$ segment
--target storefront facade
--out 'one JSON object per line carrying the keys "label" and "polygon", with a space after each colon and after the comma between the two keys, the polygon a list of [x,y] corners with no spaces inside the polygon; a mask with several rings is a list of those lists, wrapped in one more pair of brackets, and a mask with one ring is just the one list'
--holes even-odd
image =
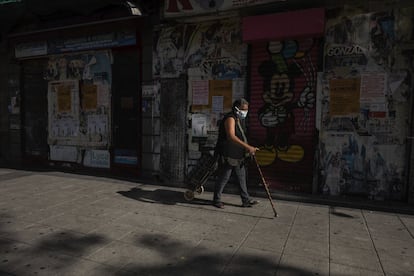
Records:
{"label": "storefront facade", "polygon": [[141,91],[143,80],[143,47],[151,52],[150,47],[144,45],[147,39],[143,36],[146,19],[130,16],[126,16],[121,18],[67,25],[61,27],[44,29],[28,32],[15,32],[8,35],[13,55],[14,71],[9,72],[9,139],[15,144],[19,151],[14,152],[14,162],[26,165],[34,165],[91,170],[101,170],[115,173],[140,175],[142,166],[142,138]]}
{"label": "storefront facade", "polygon": [[[219,15],[190,23],[176,24],[178,12],[189,22],[195,11],[209,12],[208,8],[199,6],[193,1],[187,1],[193,9],[171,6],[171,1],[165,1],[164,17],[175,20],[162,26],[167,47],[162,47],[158,39],[154,43],[157,50],[154,54],[155,73],[161,68],[170,68],[178,76],[187,76],[187,129],[181,133],[181,148],[185,148],[188,154],[179,158],[179,166],[190,170],[205,149],[214,144],[216,132],[215,123],[226,110],[235,98],[245,96],[251,103],[249,118],[249,140],[260,148],[257,157],[272,190],[332,196],[354,196],[375,200],[412,201],[412,140],[412,63],[408,57],[412,51],[413,28],[408,22],[413,10],[397,3],[392,6],[392,11],[386,11],[387,3],[350,8],[346,6],[334,7],[320,7],[284,12],[277,12],[254,15],[254,8],[249,12],[233,6],[234,16],[230,19],[223,20]],[[251,189],[260,188],[257,173],[254,166],[249,171]],[[167,74],[155,74],[153,78],[172,78]],[[165,30],[169,27],[181,29],[181,33]],[[224,0],[221,7],[215,7],[215,11],[220,11],[227,5]],[[172,41],[180,41],[180,46],[173,45]],[[397,40],[402,42],[403,47],[397,46]],[[239,38],[237,44],[230,38]],[[227,30],[224,26],[233,26]]]}
{"label": "storefront facade", "polygon": [[[9,37],[12,47],[7,72],[7,124],[2,120],[2,135],[7,131],[8,158],[13,160],[117,172],[122,171],[140,175],[144,171],[170,185],[185,186],[185,179],[202,154],[213,149],[217,138],[217,123],[223,114],[229,111],[234,100],[243,96],[249,100],[248,137],[251,143],[259,147],[257,159],[272,190],[277,191],[333,196],[356,196],[372,200],[393,200],[405,202],[414,201],[413,168],[413,69],[414,33],[411,19],[414,15],[414,5],[404,2],[365,3],[357,7],[308,5],[299,9],[291,7],[284,1],[210,1],[209,5],[193,0],[165,0],[161,6],[162,23],[134,18],[48,30],[12,33]],[[250,189],[262,189],[256,167],[249,168]]]}

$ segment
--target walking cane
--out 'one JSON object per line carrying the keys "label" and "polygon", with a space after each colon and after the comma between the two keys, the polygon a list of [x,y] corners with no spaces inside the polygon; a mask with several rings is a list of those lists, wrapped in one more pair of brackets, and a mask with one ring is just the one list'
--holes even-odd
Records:
{"label": "walking cane", "polygon": [[255,155],[253,155],[254,160],[256,164],[258,170],[260,174],[262,182],[265,188],[267,195],[272,207],[274,214],[275,217],[278,217],[278,215],[275,208],[270,192],[267,184],[265,180],[261,169],[258,163]]}

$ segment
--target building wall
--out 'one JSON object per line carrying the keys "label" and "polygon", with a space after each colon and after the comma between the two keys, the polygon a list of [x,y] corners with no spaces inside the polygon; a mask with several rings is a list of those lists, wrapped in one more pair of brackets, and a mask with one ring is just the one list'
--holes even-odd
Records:
{"label": "building wall", "polygon": [[[331,195],[355,195],[377,200],[405,200],[411,197],[412,185],[412,161],[411,142],[406,138],[411,136],[412,114],[412,48],[410,42],[413,38],[412,23],[413,15],[408,2],[384,2],[372,1],[351,6],[346,3],[330,6],[327,11],[328,19],[325,33],[326,43],[323,53],[324,67],[318,74],[317,95],[317,106],[315,112],[315,126],[318,131],[319,142],[314,142],[319,148],[313,173],[318,178],[313,192]],[[155,55],[164,51],[165,58],[154,62],[155,70],[168,70],[169,77],[175,77],[182,73],[187,73],[189,79],[196,79],[205,64],[200,62],[200,53],[194,52],[190,59],[186,59],[186,46],[170,44],[161,45]],[[195,70],[186,70],[186,60],[198,62],[199,68]],[[189,142],[189,164],[198,157],[191,149],[198,149]],[[194,95],[190,84],[188,90],[190,103]],[[190,105],[189,115],[193,118]]]}
{"label": "building wall", "polygon": [[321,174],[319,192],[331,195],[357,195],[377,200],[406,200],[410,184],[407,178],[409,154],[407,140],[411,112],[413,67],[399,46],[412,38],[412,29],[400,24],[412,16],[412,12],[404,15],[398,7],[392,10],[357,14],[342,13],[330,18],[327,23],[324,57],[325,62],[321,83],[320,105],[321,109],[319,166]]}
{"label": "building wall", "polygon": [[[150,27],[142,29],[142,54],[143,52],[142,69],[143,74],[142,78],[143,82],[142,103],[142,176],[148,178],[159,177],[160,173],[160,154],[161,150],[160,133],[160,83],[153,79],[153,61],[152,57],[154,36],[153,25],[158,23],[158,21],[147,22]],[[150,91],[146,94],[145,89]]]}
{"label": "building wall", "polygon": [[[161,127],[161,136],[172,134],[168,142],[185,140],[184,149],[184,154],[176,160],[185,171],[179,170],[179,175],[169,174],[173,178],[184,180],[184,176],[195,166],[202,153],[210,150],[214,147],[217,136],[217,123],[224,113],[230,111],[233,100],[245,96],[246,56],[247,45],[243,44],[241,40],[240,23],[239,17],[223,20],[212,20],[198,23],[174,24],[157,26],[154,38],[153,69],[154,79],[162,83],[179,83],[185,80],[185,86],[180,85],[175,97],[171,98],[164,90],[174,91],[172,84],[171,88],[161,85],[161,101],[163,109],[165,100],[170,100],[168,104],[176,105],[175,112],[180,114],[180,118],[185,121],[184,128],[178,128],[174,133]],[[162,150],[168,151],[172,146],[180,150],[183,145],[179,144],[166,146],[162,143]],[[162,164],[160,173],[165,174],[164,169],[170,169],[165,165],[167,161],[161,158],[159,163]],[[161,156],[167,157],[166,153],[161,152]],[[161,126],[167,126],[161,122]]]}

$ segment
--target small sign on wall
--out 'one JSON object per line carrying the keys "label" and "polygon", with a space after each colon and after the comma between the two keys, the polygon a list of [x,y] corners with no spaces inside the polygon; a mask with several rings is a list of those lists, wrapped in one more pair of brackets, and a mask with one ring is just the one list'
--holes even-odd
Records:
{"label": "small sign on wall", "polygon": [[73,146],[69,146],[51,145],[50,148],[50,160],[56,161],[77,162],[78,158],[78,150],[77,148]]}
{"label": "small sign on wall", "polygon": [[109,151],[105,150],[86,150],[84,156],[83,165],[88,167],[103,168],[110,168],[110,155]]}
{"label": "small sign on wall", "polygon": [[137,154],[135,150],[123,149],[115,149],[114,152],[114,163],[119,164],[133,165],[137,165],[138,161]]}

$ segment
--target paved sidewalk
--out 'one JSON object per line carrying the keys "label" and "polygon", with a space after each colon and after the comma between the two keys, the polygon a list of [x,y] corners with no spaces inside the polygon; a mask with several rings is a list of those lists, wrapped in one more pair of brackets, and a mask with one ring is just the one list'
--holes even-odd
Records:
{"label": "paved sidewalk", "polygon": [[183,195],[184,189],[142,184],[105,178],[55,172],[35,172],[0,168],[0,275],[100,275],[124,276],[129,275],[253,275],[414,275],[414,216],[391,213],[384,213],[348,208],[334,208],[326,205],[308,204],[290,201],[274,201],[280,217],[274,218],[271,206],[267,198],[261,198],[259,205],[252,208],[240,208],[240,198],[236,195],[224,194],[225,209],[217,209],[211,205],[212,194],[208,192],[199,195],[192,201],[185,201]]}

